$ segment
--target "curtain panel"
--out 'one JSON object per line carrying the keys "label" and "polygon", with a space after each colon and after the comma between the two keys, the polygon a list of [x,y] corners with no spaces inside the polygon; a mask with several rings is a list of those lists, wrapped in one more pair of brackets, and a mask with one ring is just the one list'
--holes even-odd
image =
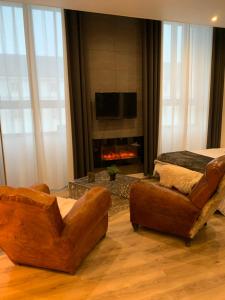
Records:
{"label": "curtain panel", "polygon": [[68,175],[67,170],[70,163],[67,154],[68,146],[65,109],[66,105],[65,92],[66,87],[64,79],[64,58],[62,13],[60,9],[35,6],[23,6],[19,4],[8,4],[0,3],[0,10],[0,118],[4,153],[7,184],[14,186],[28,186],[38,182],[45,182],[53,189],[59,189],[65,187],[68,182]]}
{"label": "curtain panel", "polygon": [[82,12],[78,12],[70,10],[65,10],[65,20],[66,34],[67,48],[68,66],[69,82],[70,100],[71,114],[72,132],[73,146],[74,168],[74,174],[75,178],[86,176],[88,171],[92,171],[94,167],[93,156],[91,130],[91,116],[90,99],[87,99],[86,92],[86,73],[84,51],[84,32],[82,24]]}
{"label": "curtain panel", "polygon": [[206,148],[207,138],[209,103],[210,72],[211,64],[212,42],[212,27],[193,25],[171,22],[164,22],[163,26],[162,79],[160,126],[159,153],[183,150],[193,150]]}
{"label": "curtain panel", "polygon": [[215,148],[220,147],[221,134],[222,120],[223,100],[224,90],[224,81],[225,59],[225,28],[213,28],[213,42],[212,55],[211,76],[210,99],[209,119],[208,126],[208,131],[207,148]]}
{"label": "curtain panel", "polygon": [[144,175],[152,174],[154,167],[154,160],[157,155],[158,142],[159,120],[160,94],[160,74],[161,52],[161,21],[143,20],[142,25],[142,52],[142,79],[143,83],[142,87],[143,111],[143,121],[144,143]]}
{"label": "curtain panel", "polygon": [[0,185],[6,185],[7,183],[6,178],[5,165],[4,152],[2,140],[1,123],[0,124]]}

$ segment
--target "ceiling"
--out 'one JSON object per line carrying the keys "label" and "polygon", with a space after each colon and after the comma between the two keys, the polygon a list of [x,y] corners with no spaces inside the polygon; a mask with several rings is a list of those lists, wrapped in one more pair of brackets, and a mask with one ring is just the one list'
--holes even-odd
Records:
{"label": "ceiling", "polygon": [[[170,21],[175,21],[187,23],[210,25],[210,26],[225,27],[225,0],[62,0],[64,1],[56,0],[14,0],[14,2],[19,2],[36,4],[46,6],[51,6],[91,12],[96,12],[117,15],[128,16],[151,19]],[[217,22],[213,23],[210,19],[215,15],[219,16]]]}

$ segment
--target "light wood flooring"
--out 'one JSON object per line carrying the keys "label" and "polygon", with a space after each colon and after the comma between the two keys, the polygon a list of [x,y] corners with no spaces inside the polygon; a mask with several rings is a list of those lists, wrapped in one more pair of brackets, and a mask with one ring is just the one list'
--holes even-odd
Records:
{"label": "light wood flooring", "polygon": [[133,232],[129,222],[129,214],[126,210],[110,218],[109,230],[106,238],[101,242],[97,246],[82,264],[75,275],[70,275],[22,266],[14,266],[5,255],[0,256],[0,299],[42,299],[111,300],[121,299],[138,300],[144,299],[148,300],[197,299],[203,300],[225,299],[225,217],[218,215],[213,216],[207,227],[202,230],[193,242],[192,247],[186,247],[181,239],[142,229],[138,232]]}

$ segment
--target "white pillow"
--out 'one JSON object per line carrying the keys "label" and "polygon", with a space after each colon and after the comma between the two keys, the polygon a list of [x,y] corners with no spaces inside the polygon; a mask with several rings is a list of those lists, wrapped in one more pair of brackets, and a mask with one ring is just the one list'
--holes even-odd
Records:
{"label": "white pillow", "polygon": [[76,202],[77,200],[70,198],[57,197],[57,200],[60,212],[62,217],[64,217],[70,210]]}
{"label": "white pillow", "polygon": [[185,194],[189,194],[194,186],[196,184],[197,184],[203,175],[201,173],[184,168],[176,165],[156,163],[155,168],[155,173],[159,174],[160,180],[160,184],[166,187],[171,188],[173,187],[180,191],[181,193]]}

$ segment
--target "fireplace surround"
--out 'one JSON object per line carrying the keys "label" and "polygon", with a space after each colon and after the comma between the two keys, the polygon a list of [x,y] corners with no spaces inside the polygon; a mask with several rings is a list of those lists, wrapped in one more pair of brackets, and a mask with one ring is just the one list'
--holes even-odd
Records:
{"label": "fireplace surround", "polygon": [[119,165],[123,165],[143,163],[143,136],[139,136],[135,137],[112,138],[98,139],[93,139],[94,168],[101,168],[106,167],[113,164]]}

